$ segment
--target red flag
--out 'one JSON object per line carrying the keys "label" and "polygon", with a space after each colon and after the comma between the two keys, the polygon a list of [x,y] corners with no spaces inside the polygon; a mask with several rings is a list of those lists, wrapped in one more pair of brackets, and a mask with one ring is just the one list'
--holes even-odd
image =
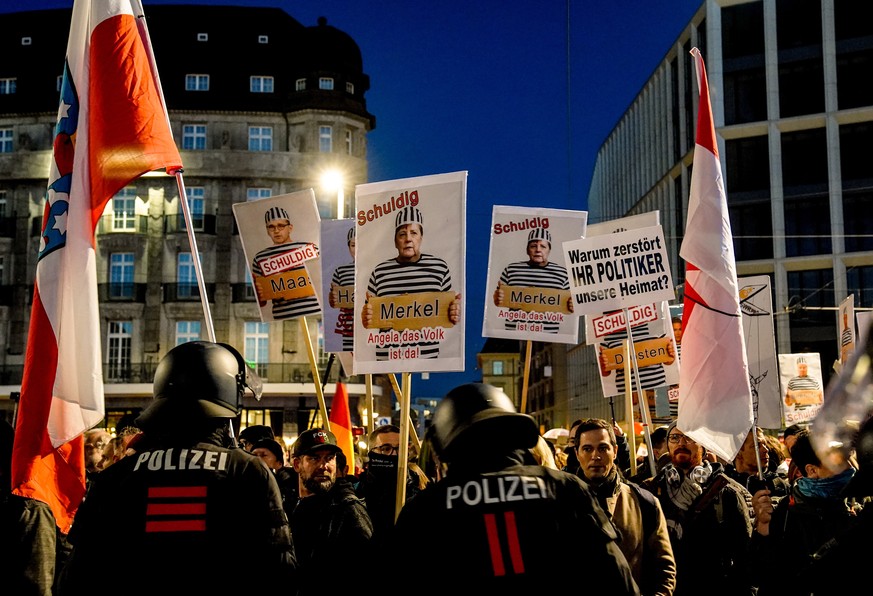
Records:
{"label": "red flag", "polygon": [[697,134],[687,220],[680,255],[686,262],[686,277],[683,314],[682,359],[680,370],[678,427],[696,441],[728,461],[733,461],[752,425],[752,397],[749,381],[731,229],[716,139],[704,62],[698,48],[690,50],[696,61],[699,92]]}
{"label": "red flag", "polygon": [[15,493],[49,503],[61,531],[67,532],[86,489],[82,433],[105,417],[94,241],[95,226],[110,198],[128,183],[152,169],[180,169],[181,160],[171,134],[139,0],[75,0],[73,9],[46,201],[12,462],[12,488]]}
{"label": "red flag", "polygon": [[344,383],[337,381],[335,394],[333,400],[329,417],[331,432],[336,436],[338,445],[342,450],[347,460],[350,473],[354,473],[355,467],[355,454],[349,405],[348,393]]}

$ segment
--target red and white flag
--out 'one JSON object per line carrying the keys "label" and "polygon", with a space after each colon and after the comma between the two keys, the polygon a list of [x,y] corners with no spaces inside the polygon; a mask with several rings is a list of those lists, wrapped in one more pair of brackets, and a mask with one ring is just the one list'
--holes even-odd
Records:
{"label": "red and white flag", "polygon": [[753,423],[751,394],[731,230],[723,179],[719,159],[704,61],[698,49],[694,47],[691,51],[696,63],[699,93],[697,132],[687,219],[680,255],[686,262],[686,277],[683,314],[682,363],[680,371],[678,428],[698,442],[727,461],[733,461]]}
{"label": "red and white flag", "polygon": [[62,532],[67,532],[86,489],[82,432],[98,424],[105,414],[95,258],[94,229],[110,198],[130,182],[148,171],[165,168],[169,171],[181,168],[181,160],[172,136],[139,0],[74,0],[46,200],[12,462],[12,487],[14,493],[48,503]]}
{"label": "red and white flag", "polygon": [[336,383],[336,389],[332,404],[329,419],[331,432],[337,437],[337,444],[342,450],[346,457],[350,473],[354,474],[355,470],[355,454],[348,394],[345,384],[339,381]]}

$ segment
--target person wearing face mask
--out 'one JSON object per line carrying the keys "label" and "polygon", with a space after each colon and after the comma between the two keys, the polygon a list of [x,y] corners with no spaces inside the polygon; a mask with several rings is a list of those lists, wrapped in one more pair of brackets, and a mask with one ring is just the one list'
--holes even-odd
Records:
{"label": "person wearing face mask", "polygon": [[[364,501],[374,527],[372,542],[378,546],[380,542],[385,540],[393,527],[396,516],[396,495],[400,440],[400,428],[392,424],[386,424],[375,428],[369,437],[369,450],[367,467],[358,485],[357,494]],[[410,445],[409,461],[407,467],[406,492],[406,500],[411,499],[427,486],[429,479],[417,464],[417,454]]]}

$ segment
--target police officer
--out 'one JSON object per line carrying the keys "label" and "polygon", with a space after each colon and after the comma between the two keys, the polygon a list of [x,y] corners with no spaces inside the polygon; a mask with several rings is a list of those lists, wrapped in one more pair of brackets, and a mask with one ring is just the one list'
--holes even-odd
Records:
{"label": "police officer", "polygon": [[296,559],[279,488],[272,472],[255,456],[235,446],[230,420],[238,415],[246,386],[259,397],[261,381],[232,346],[197,340],[172,348],[156,367],[153,402],[139,415],[135,425],[143,431],[134,455],[124,458],[98,475],[75,518],[70,536],[74,551],[63,572],[60,594],[83,594],[93,590],[95,582],[129,594],[294,593],[296,589]]}
{"label": "police officer", "polygon": [[[399,559],[396,569],[403,575],[397,585],[417,579],[415,590],[425,594],[468,593],[497,593],[498,589],[548,591],[558,593],[604,589],[611,595],[639,593],[626,560],[619,548],[617,532],[584,483],[577,476],[536,465],[528,450],[537,443],[538,429],[532,417],[516,412],[510,399],[498,388],[485,384],[473,383],[460,386],[447,393],[435,410],[429,439],[441,463],[447,465],[445,476],[405,503],[396,524],[393,554]],[[437,572],[420,578],[421,569],[439,565]],[[577,571],[583,567],[590,571],[582,581]]]}

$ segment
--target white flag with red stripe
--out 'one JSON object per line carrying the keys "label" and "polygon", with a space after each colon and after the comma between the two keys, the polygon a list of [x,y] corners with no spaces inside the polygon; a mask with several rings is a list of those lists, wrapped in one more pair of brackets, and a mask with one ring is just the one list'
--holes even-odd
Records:
{"label": "white flag with red stripe", "polygon": [[12,461],[12,488],[15,493],[49,503],[61,531],[67,532],[86,488],[82,433],[100,422],[104,415],[101,341],[96,278],[95,227],[111,197],[133,180],[152,169],[180,169],[181,160],[171,134],[139,0],[75,0],[73,10],[48,185]]}
{"label": "white flag with red stripe", "polygon": [[680,370],[678,427],[687,435],[727,461],[733,461],[753,423],[752,404],[731,229],[717,144],[704,62],[698,48],[691,49],[696,64],[699,92],[697,132],[687,219],[680,255],[687,263],[683,313],[682,362]]}

